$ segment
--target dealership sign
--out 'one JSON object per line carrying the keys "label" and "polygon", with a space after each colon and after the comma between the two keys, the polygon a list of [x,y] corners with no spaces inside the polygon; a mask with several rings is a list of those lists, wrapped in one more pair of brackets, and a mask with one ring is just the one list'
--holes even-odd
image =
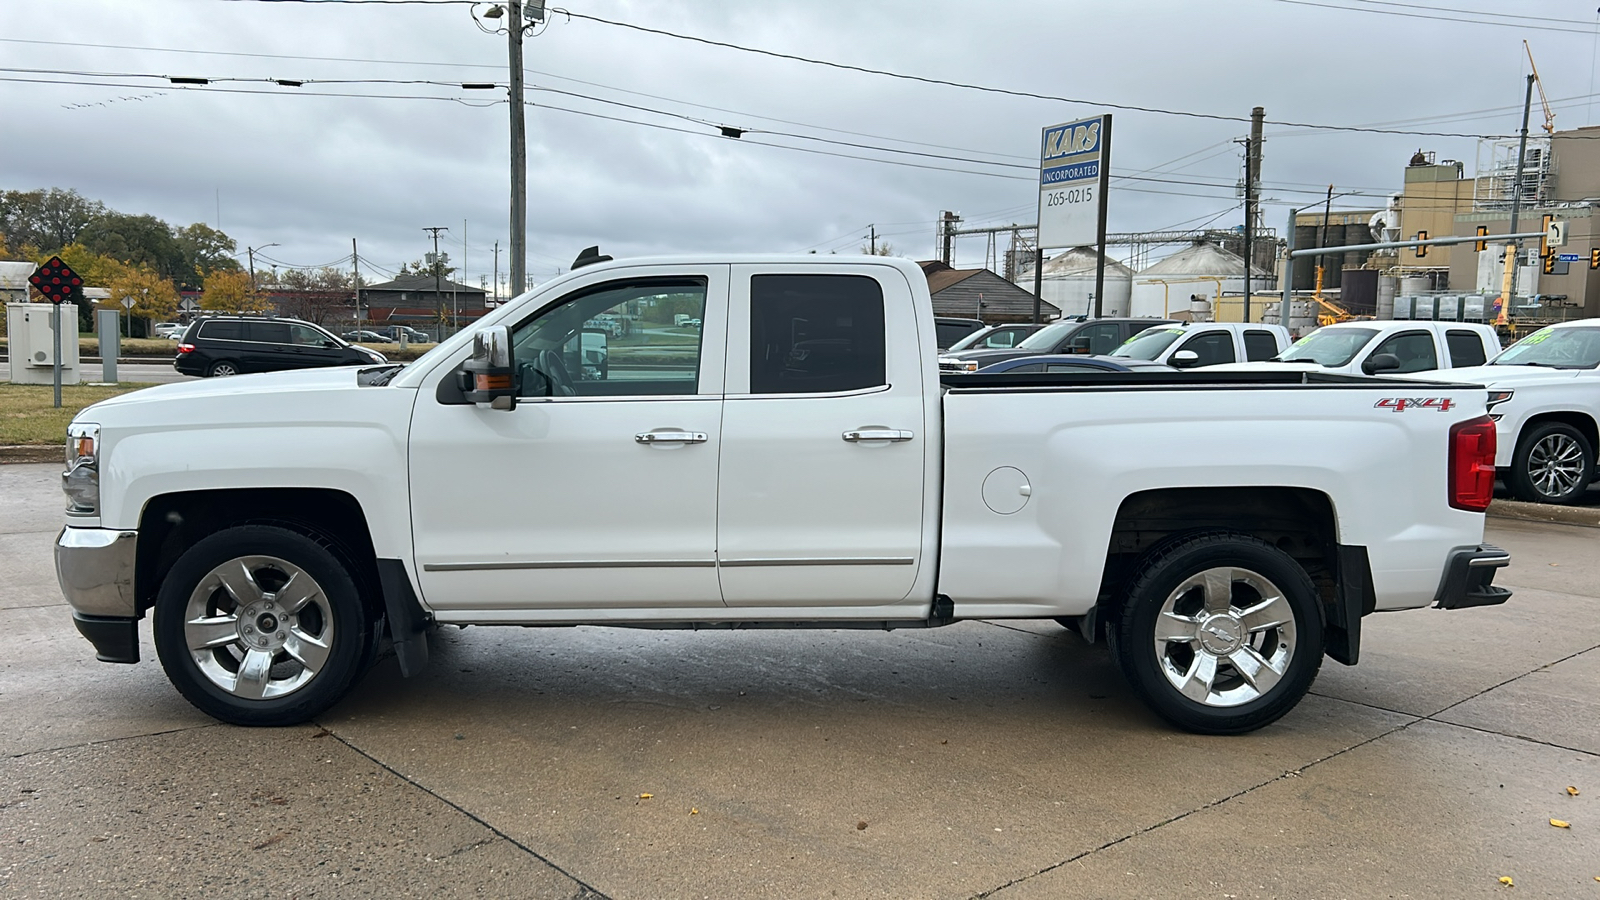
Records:
{"label": "dealership sign", "polygon": [[1039,244],[1042,249],[1098,244],[1105,202],[1104,192],[1109,171],[1110,116],[1106,115],[1043,128],[1040,162]]}

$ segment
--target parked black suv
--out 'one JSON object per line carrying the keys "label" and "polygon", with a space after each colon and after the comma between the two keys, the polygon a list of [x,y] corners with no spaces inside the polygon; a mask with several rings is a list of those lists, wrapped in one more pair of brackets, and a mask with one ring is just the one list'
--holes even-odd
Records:
{"label": "parked black suv", "polygon": [[1106,355],[1134,335],[1151,326],[1170,324],[1170,320],[1155,318],[1112,318],[1090,319],[1080,317],[1054,322],[1035,332],[1010,349],[978,349],[940,353],[939,364],[941,372],[964,372],[977,371],[988,365],[1025,356],[1065,354]]}
{"label": "parked black suv", "polygon": [[182,374],[209,377],[330,366],[381,364],[387,362],[385,357],[369,349],[353,346],[315,325],[294,319],[258,317],[204,317],[191,324],[180,340],[174,366]]}

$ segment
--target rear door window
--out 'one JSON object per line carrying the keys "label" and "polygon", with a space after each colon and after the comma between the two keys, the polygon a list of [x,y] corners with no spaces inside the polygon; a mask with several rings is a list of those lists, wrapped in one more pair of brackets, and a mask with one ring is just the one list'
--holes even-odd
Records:
{"label": "rear door window", "polygon": [[1466,330],[1449,330],[1445,336],[1452,367],[1482,366],[1486,360],[1483,341],[1479,334]]}
{"label": "rear door window", "polygon": [[1072,344],[1086,338],[1089,342],[1088,353],[1096,355],[1108,354],[1123,342],[1123,332],[1121,326],[1115,323],[1088,324],[1076,330],[1058,346],[1057,352],[1070,352]]}
{"label": "rear door window", "polygon": [[1270,359],[1278,353],[1277,342],[1272,332],[1261,330],[1246,330],[1243,336],[1246,357],[1247,361],[1257,361]]}
{"label": "rear door window", "polygon": [[291,324],[289,328],[289,340],[296,345],[312,347],[322,347],[331,340],[328,336],[314,328],[305,325]]}
{"label": "rear door window", "polygon": [[1236,362],[1236,357],[1231,334],[1226,331],[1206,331],[1189,337],[1174,352],[1185,350],[1194,351],[1200,359],[1193,365],[1199,367]]}
{"label": "rear door window", "polygon": [[755,275],[751,282],[750,391],[754,394],[840,392],[886,385],[886,332],[882,289],[874,278],[855,275]]}
{"label": "rear door window", "polygon": [[244,323],[245,329],[245,340],[262,343],[285,344],[289,343],[289,324],[282,322],[271,322],[253,321]]}

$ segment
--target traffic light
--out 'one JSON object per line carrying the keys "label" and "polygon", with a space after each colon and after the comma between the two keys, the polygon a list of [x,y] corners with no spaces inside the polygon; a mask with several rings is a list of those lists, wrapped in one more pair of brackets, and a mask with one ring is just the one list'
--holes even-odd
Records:
{"label": "traffic light", "polygon": [[[1420,245],[1415,248],[1417,258],[1422,258],[1426,257],[1428,249],[1426,245]],[[1428,231],[1419,231],[1415,240],[1422,241],[1428,240]]]}
{"label": "traffic light", "polygon": [[1543,274],[1553,274],[1557,257],[1554,254],[1546,255],[1542,258],[1543,270]]}
{"label": "traffic light", "polygon": [[[1482,252],[1488,249],[1488,241],[1480,240],[1475,243],[1475,251]],[[1488,232],[1487,226],[1483,225],[1479,225],[1476,229],[1476,235],[1481,238],[1487,236]]]}
{"label": "traffic light", "polygon": [[1591,270],[1600,269],[1600,246],[1591,250],[1589,266]]}

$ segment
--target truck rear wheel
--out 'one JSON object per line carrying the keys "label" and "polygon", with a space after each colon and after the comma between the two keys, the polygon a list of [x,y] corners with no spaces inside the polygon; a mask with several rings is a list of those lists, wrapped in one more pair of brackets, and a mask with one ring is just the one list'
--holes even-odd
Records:
{"label": "truck rear wheel", "polygon": [[1255,730],[1280,718],[1300,701],[1316,677],[1323,653],[1322,621],[1314,586],[1300,565],[1276,547],[1245,533],[1211,532],[1187,537],[1155,549],[1139,568],[1114,626],[1114,655],[1132,687],[1159,716],[1188,731],[1209,734],[1236,734]]}
{"label": "truck rear wheel", "polygon": [[1595,459],[1594,450],[1581,432],[1571,426],[1560,422],[1548,422],[1531,430],[1519,440],[1510,471],[1509,486],[1518,500],[1554,504],[1572,504],[1586,491],[1594,473]]}
{"label": "truck rear wheel", "polygon": [[369,663],[373,624],[346,563],[325,543],[296,531],[269,525],[247,525],[225,529],[196,543],[177,560],[161,586],[155,606],[154,638],[160,660],[172,683],[196,707],[215,718],[235,725],[278,726],[300,723],[324,711],[344,695]]}

